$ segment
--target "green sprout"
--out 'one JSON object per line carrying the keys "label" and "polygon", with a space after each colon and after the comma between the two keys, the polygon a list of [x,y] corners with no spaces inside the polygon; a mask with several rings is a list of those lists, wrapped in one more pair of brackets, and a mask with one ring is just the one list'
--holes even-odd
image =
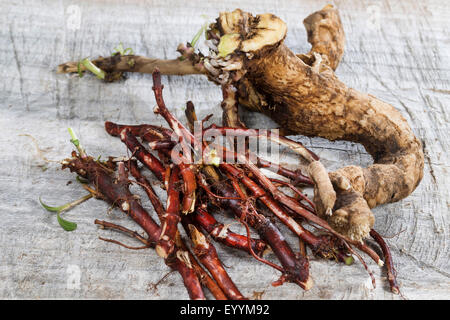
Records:
{"label": "green sprout", "polygon": [[84,158],[86,157],[86,154],[84,150],[79,141],[79,140],[76,135],[72,128],[69,127],[68,130],[71,137],[70,143],[71,141],[77,149],[81,157]]}
{"label": "green sprout", "polygon": [[82,65],[88,70],[94,74],[100,79],[104,80],[106,75],[106,73],[102,70],[93,64],[88,58],[83,58],[78,64],[78,70],[79,76],[81,73],[81,65]]}
{"label": "green sprout", "polygon": [[344,261],[345,265],[349,265],[348,266],[353,264],[354,263],[354,259],[353,256],[349,256],[345,258]]}
{"label": "green sprout", "polygon": [[208,26],[208,22],[205,22],[200,29],[195,35],[190,43],[191,46],[194,48],[200,38],[202,34],[204,34],[206,39],[206,31]]}
{"label": "green sprout", "polygon": [[43,208],[51,212],[56,212],[57,214],[57,220],[60,225],[64,230],[68,231],[72,231],[76,229],[77,228],[77,224],[73,222],[64,219],[60,216],[61,212],[66,211],[87,200],[91,198],[93,194],[89,194],[79,199],[57,207],[49,206],[42,201],[40,197],[39,196],[39,201]]}
{"label": "green sprout", "polygon": [[118,46],[119,47],[114,48],[115,51],[112,54],[113,56],[118,54],[123,55],[128,55],[126,54],[133,55],[134,53],[134,51],[130,48],[126,48],[125,50],[121,41]]}

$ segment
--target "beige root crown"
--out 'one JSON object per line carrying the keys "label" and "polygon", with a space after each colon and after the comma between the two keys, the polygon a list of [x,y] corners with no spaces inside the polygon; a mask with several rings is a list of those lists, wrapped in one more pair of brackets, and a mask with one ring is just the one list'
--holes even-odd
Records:
{"label": "beige root crown", "polygon": [[232,52],[239,50],[240,52],[249,53],[255,52],[267,46],[274,45],[281,41],[285,38],[287,31],[287,26],[283,21],[274,15],[268,13],[258,15],[254,17],[249,13],[244,12],[239,9],[237,9],[232,12],[224,12],[220,13],[217,24],[222,36],[226,36],[225,41],[228,41]]}

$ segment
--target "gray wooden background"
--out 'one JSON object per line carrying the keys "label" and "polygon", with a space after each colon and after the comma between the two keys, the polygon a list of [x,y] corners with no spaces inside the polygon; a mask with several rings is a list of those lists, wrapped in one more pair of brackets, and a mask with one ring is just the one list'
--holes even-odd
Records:
{"label": "gray wooden background", "polygon": [[[163,123],[151,110],[155,103],[151,89],[152,81],[148,75],[131,74],[125,82],[105,84],[89,75],[82,77],[55,74],[55,67],[62,62],[110,54],[120,41],[139,54],[164,58],[176,58],[175,49],[178,43],[190,40],[205,20],[204,15],[212,19],[221,11],[239,7],[254,13],[272,12],[286,21],[289,29],[286,42],[296,53],[310,50],[301,20],[308,14],[323,7],[328,1],[271,1],[267,0],[249,1],[74,1],[0,1],[0,59],[1,67],[0,98],[0,299],[188,299],[178,274],[170,273],[155,289],[155,285],[169,270],[152,250],[133,251],[98,240],[98,236],[110,237],[135,245],[130,239],[116,233],[98,229],[93,223],[96,217],[135,228],[131,221],[116,210],[109,212],[107,203],[92,199],[65,214],[66,218],[79,224],[74,232],[64,232],[58,224],[55,215],[40,208],[38,196],[51,205],[62,204],[86,194],[69,172],[62,171],[57,163],[44,161],[41,155],[51,160],[59,160],[69,155],[72,149],[67,132],[69,126],[76,130],[88,152],[95,155],[125,155],[127,149],[116,139],[108,136],[102,128],[105,120],[127,123]],[[393,104],[401,111],[423,143],[426,157],[424,178],[417,190],[405,200],[376,208],[376,230],[386,237],[393,251],[402,291],[408,299],[448,299],[450,294],[449,233],[450,178],[448,153],[450,88],[450,12],[445,1],[352,1],[332,1],[340,10],[347,38],[345,56],[337,71],[340,78],[350,86],[372,94]],[[368,260],[377,280],[377,288],[372,290],[368,275],[359,263],[349,267],[330,262],[311,259],[311,272],[316,284],[308,293],[291,283],[275,288],[270,285],[280,274],[244,254],[217,245],[229,273],[243,293],[251,298],[262,294],[262,299],[399,299],[389,292],[384,271]],[[220,121],[220,89],[200,76],[164,77],[166,103],[183,120],[183,108],[187,99],[195,102],[201,117],[213,112],[216,123]],[[332,170],[351,163],[366,165],[372,161],[360,145],[298,137],[320,156],[328,169]],[[253,126],[266,127],[275,126],[262,116],[245,113],[245,120]],[[298,244],[287,230],[283,229],[289,242],[297,250]],[[36,139],[41,151],[40,156],[32,138]],[[237,223],[232,230],[243,231]],[[290,155],[291,163],[296,163],[296,158]]]}

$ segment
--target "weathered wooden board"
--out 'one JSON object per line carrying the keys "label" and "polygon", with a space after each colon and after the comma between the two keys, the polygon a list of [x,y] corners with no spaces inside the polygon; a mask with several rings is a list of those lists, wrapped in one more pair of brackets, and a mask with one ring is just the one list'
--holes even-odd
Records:
{"label": "weathered wooden board", "polygon": [[[286,43],[298,53],[309,50],[302,19],[328,2],[322,1],[178,1],[70,1],[1,1],[0,6],[0,61],[1,65],[0,104],[0,299],[90,298],[99,299],[188,299],[178,274],[172,273],[156,288],[152,288],[169,270],[153,251],[133,251],[97,240],[99,235],[131,242],[123,236],[99,229],[93,223],[95,218],[106,219],[134,228],[133,223],[117,211],[108,212],[108,205],[93,199],[66,214],[67,219],[78,222],[78,230],[66,233],[59,226],[54,215],[43,210],[38,203],[39,195],[49,204],[61,204],[82,196],[84,192],[70,173],[61,171],[57,163],[46,163],[38,154],[30,134],[37,140],[43,156],[56,161],[70,154],[71,148],[67,132],[69,125],[76,130],[88,151],[97,155],[122,155],[127,152],[119,141],[108,136],[103,129],[104,120],[133,123],[147,122],[162,123],[151,111],[154,103],[150,76],[132,74],[126,82],[105,84],[90,76],[80,78],[54,74],[57,64],[65,61],[110,54],[120,41],[139,54],[164,58],[176,57],[175,49],[178,43],[190,40],[203,22],[202,13],[213,19],[219,11],[238,7],[255,13],[272,12],[286,21],[289,29]],[[424,178],[417,190],[404,201],[376,208],[376,229],[383,235],[392,237],[387,240],[392,248],[403,293],[410,299],[450,298],[449,232],[450,180],[448,149],[450,90],[450,13],[444,1],[353,1],[334,1],[340,10],[347,37],[346,53],[337,73],[344,82],[357,89],[368,92],[393,104],[401,111],[423,143],[426,157]],[[269,284],[278,278],[278,273],[244,254],[218,246],[223,260],[231,276],[247,296],[264,291],[263,299],[394,299],[387,286],[384,271],[369,261],[377,279],[377,289],[371,289],[368,275],[359,263],[347,268],[332,262],[312,260],[310,269],[316,283],[312,290],[305,292],[295,285],[288,284],[275,288]],[[202,116],[213,112],[216,123],[220,121],[220,90],[202,76],[164,77],[166,102],[181,119],[186,100],[193,100]],[[299,137],[306,145],[319,154],[330,170],[352,163],[367,165],[372,160],[360,145]],[[260,127],[274,125],[262,116],[245,113],[247,123]],[[283,229],[289,242],[297,249],[297,243],[287,230]],[[237,223],[233,228],[242,231]]]}

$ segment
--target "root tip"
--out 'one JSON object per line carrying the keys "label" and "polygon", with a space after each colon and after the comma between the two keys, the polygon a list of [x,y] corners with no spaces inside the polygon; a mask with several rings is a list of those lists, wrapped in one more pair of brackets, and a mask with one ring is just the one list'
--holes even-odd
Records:
{"label": "root tip", "polygon": [[314,281],[313,281],[312,277],[309,276],[307,280],[305,281],[307,282],[302,283],[302,287],[303,286],[305,291],[306,291],[310,290],[313,286],[314,285]]}

